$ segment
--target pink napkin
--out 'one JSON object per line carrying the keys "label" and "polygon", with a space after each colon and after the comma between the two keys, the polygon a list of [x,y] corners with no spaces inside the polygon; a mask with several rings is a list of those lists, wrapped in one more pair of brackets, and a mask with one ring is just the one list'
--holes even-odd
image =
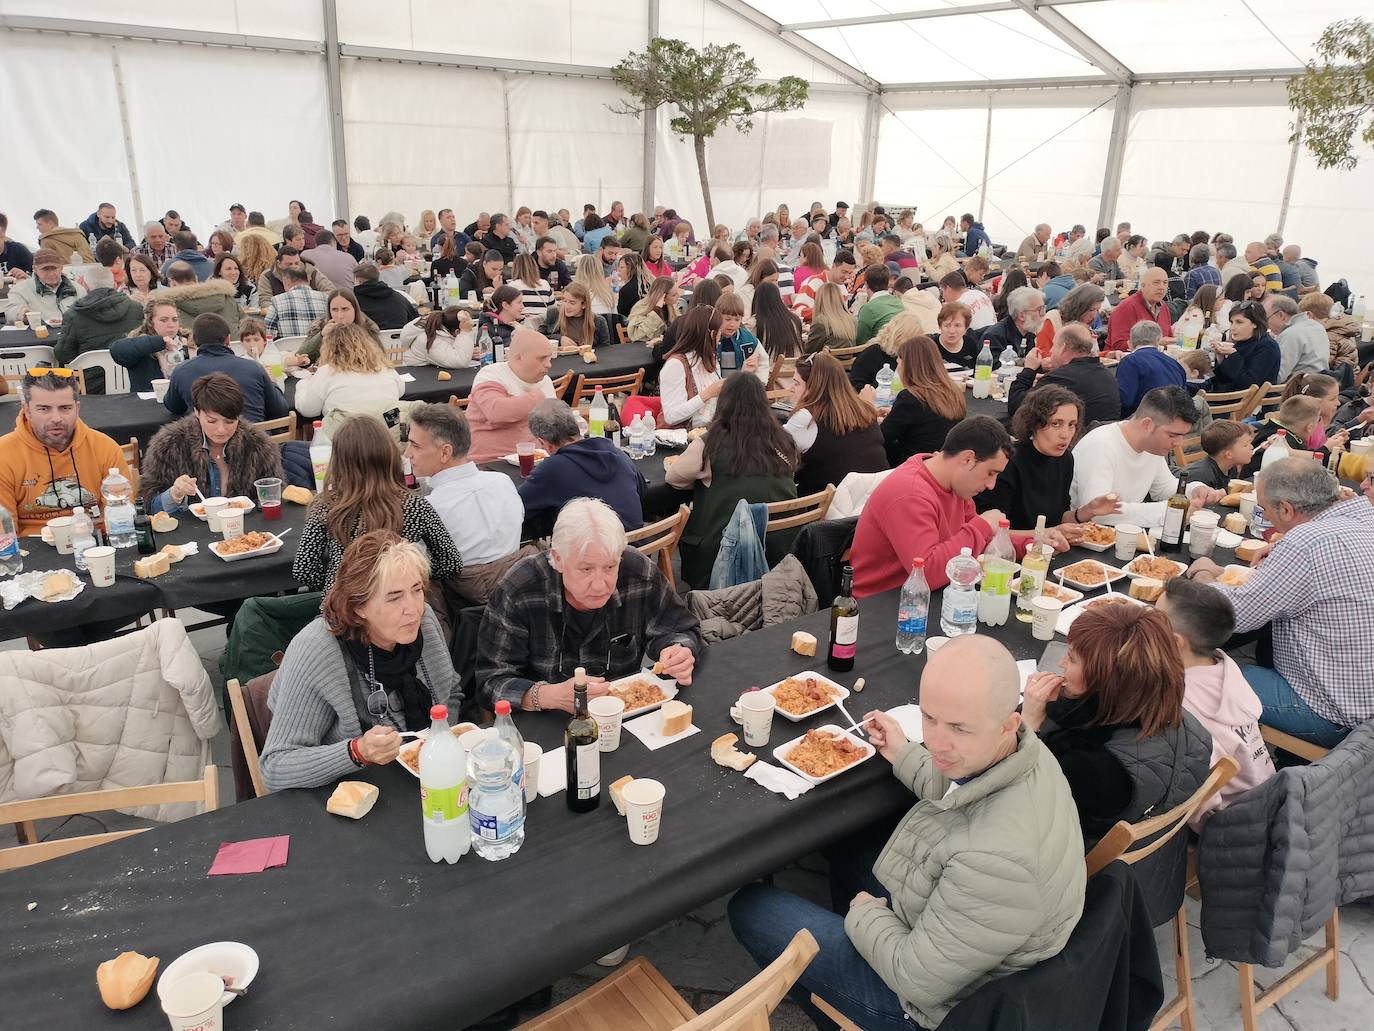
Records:
{"label": "pink napkin", "polygon": [[258,873],[267,869],[286,865],[288,856],[289,835],[254,839],[236,842],[223,842],[209,871],[207,876]]}

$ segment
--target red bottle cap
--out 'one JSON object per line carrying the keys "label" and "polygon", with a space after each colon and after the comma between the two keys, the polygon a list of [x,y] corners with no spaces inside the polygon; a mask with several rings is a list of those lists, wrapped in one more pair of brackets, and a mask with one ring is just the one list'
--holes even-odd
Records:
{"label": "red bottle cap", "polygon": [[924,564],[924,558],[920,557],[915,557],[913,560],[913,568],[923,568]]}
{"label": "red bottle cap", "polygon": [[501,700],[496,703],[494,711],[497,716],[506,716],[510,715],[511,709],[510,701],[505,700]]}
{"label": "red bottle cap", "polygon": [[444,705],[433,705],[430,711],[431,720],[447,720],[447,707]]}
{"label": "red bottle cap", "polygon": [[999,521],[999,527],[1004,528],[1009,528],[1010,524],[1008,519],[1003,519]]}

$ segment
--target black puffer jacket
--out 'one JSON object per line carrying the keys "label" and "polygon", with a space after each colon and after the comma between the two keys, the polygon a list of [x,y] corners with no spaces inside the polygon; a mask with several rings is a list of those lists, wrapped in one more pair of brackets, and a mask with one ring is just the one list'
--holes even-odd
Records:
{"label": "black puffer jacket", "polygon": [[400,329],[419,316],[418,310],[408,297],[381,281],[360,281],[355,284],[353,291],[363,312],[382,330]]}

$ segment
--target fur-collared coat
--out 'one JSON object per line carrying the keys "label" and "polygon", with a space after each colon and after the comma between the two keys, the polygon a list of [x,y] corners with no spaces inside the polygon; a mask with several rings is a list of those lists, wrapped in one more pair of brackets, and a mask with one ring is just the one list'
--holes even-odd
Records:
{"label": "fur-collared coat", "polygon": [[204,282],[161,288],[150,294],[147,304],[158,302],[170,302],[176,306],[181,328],[189,334],[197,317],[202,314],[211,313],[221,316],[229,325],[232,339],[237,339],[241,310],[235,296],[235,287],[226,280],[211,279]]}
{"label": "fur-collared coat", "polygon": [[[197,416],[193,413],[164,426],[151,440],[140,470],[139,489],[146,506],[151,507],[152,499],[166,490],[183,474],[192,476],[208,495],[210,455]],[[252,497],[254,480],[271,477],[282,478],[281,452],[278,446],[264,435],[241,421],[238,429],[226,446],[226,462],[229,472],[229,483],[221,485],[221,495],[228,497],[242,495]]]}

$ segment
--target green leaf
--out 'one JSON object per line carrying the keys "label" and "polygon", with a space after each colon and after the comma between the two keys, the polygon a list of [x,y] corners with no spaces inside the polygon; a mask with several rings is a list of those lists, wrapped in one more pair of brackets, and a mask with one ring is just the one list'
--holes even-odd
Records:
{"label": "green leaf", "polygon": [[1320,63],[1311,62],[1304,73],[1288,82],[1289,105],[1296,117],[1292,139],[1301,140],[1321,168],[1354,169],[1358,162],[1356,142],[1374,146],[1374,26],[1361,18],[1334,22],[1323,31],[1314,48]]}

